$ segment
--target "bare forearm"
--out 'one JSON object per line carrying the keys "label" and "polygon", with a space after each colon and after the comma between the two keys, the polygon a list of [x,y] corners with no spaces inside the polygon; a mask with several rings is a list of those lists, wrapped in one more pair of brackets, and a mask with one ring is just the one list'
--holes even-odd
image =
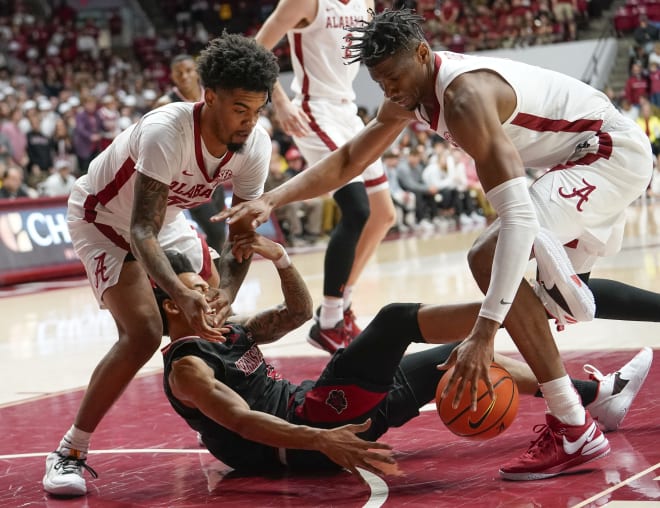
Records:
{"label": "bare forearm", "polygon": [[226,292],[230,302],[233,302],[239,289],[245,278],[251,263],[251,257],[247,258],[240,262],[235,258],[232,252],[232,241],[227,241],[223,247],[219,269],[220,281],[220,288]]}

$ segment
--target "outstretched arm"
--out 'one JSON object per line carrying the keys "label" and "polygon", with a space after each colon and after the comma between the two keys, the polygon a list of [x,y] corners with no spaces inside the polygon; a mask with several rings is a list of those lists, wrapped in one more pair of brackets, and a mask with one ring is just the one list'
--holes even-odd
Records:
{"label": "outstretched arm", "polygon": [[228,386],[216,379],[211,368],[200,358],[193,356],[185,356],[173,362],[168,381],[174,396],[187,406],[196,408],[219,424],[248,440],[279,448],[314,450],[322,452],[337,464],[356,474],[359,467],[377,474],[381,472],[378,468],[378,464],[391,464],[395,462],[390,454],[380,453],[372,449],[390,450],[389,446],[382,443],[365,441],[355,435],[369,429],[370,421],[357,425],[347,425],[333,429],[320,429],[302,425],[295,425],[275,416],[259,411],[252,411],[247,402]]}
{"label": "outstretched arm", "polygon": [[290,202],[313,198],[339,188],[356,176],[362,173],[367,166],[376,160],[388,149],[408,123],[415,118],[413,114],[386,100],[381,107],[378,115],[355,136],[345,144],[317,163],[292,178],[282,185],[264,194],[259,198],[224,211],[216,216],[217,220],[227,219],[229,224],[241,220],[251,220],[254,228],[267,221],[272,209]]}

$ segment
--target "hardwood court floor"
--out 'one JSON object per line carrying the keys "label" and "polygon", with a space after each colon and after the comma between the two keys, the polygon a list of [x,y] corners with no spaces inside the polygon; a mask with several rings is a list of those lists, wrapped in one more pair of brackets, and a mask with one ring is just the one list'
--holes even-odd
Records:
{"label": "hardwood court floor", "polygon": [[[49,497],[41,489],[44,459],[71,424],[84,388],[96,363],[116,338],[110,314],[99,310],[84,280],[57,284],[33,284],[0,292],[0,380],[0,507],[39,506],[103,507],[202,506],[323,506],[516,507],[633,506],[660,506],[660,368],[657,361],[621,429],[608,435],[613,449],[611,455],[571,474],[540,482],[509,482],[498,479],[497,471],[500,464],[520,454],[535,436],[531,428],[542,421],[543,400],[522,397],[518,418],[505,434],[488,442],[460,440],[445,429],[431,407],[404,427],[390,430],[383,438],[395,448],[402,477],[366,475],[366,485],[345,473],[329,475],[250,477],[238,476],[197,446],[195,434],[171,410],[161,390],[162,359],[156,354],[105,418],[94,435],[89,462],[101,475],[97,480],[88,479],[88,497],[64,500]],[[441,235],[413,236],[384,242],[355,290],[354,307],[361,324],[366,324],[382,305],[396,300],[447,303],[477,300],[481,296],[468,271],[464,254],[478,232],[468,231]],[[580,377],[583,363],[591,363],[606,373],[625,363],[641,346],[659,347],[657,323],[598,321],[571,326],[555,336],[571,374]],[[625,247],[618,255],[602,260],[592,275],[620,280],[654,291],[660,291],[660,205],[631,207]],[[262,349],[281,374],[295,381],[318,375],[328,356],[305,343],[308,326],[303,326],[278,342]],[[268,262],[255,262],[234,306],[238,312],[247,313],[281,301],[276,272]],[[322,285],[322,251],[292,256],[318,303]],[[496,349],[516,356],[515,348],[505,332],[498,333]]]}

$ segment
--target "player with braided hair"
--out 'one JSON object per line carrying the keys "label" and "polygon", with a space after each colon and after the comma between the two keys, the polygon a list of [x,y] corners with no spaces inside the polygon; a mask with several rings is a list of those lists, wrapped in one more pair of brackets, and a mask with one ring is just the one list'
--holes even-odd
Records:
{"label": "player with braided hair", "polygon": [[137,372],[159,347],[162,337],[162,327],[150,278],[170,294],[195,332],[208,339],[223,340],[222,332],[216,325],[223,322],[249,266],[249,258],[233,258],[230,247],[232,238],[239,229],[236,224],[230,226],[229,241],[220,262],[221,284],[218,297],[211,303],[179,281],[164,254],[164,247],[186,254],[195,270],[213,286],[218,286],[218,271],[210,260],[209,250],[189,225],[182,211],[209,200],[215,188],[231,179],[234,204],[258,197],[263,191],[271,153],[271,144],[267,133],[256,124],[260,113],[269,100],[279,70],[275,56],[251,39],[238,35],[225,33],[203,49],[197,63],[204,90],[204,101],[196,103],[178,102],[165,105],[150,112],[124,131],[91,163],[89,172],[78,180],[69,198],[67,220],[73,245],[83,263],[98,303],[111,312],[118,329],[118,340],[95,369],[73,425],[65,434],[57,449],[47,457],[43,486],[48,493],[73,496],[87,493],[82,469],[90,469],[85,462],[92,432]]}
{"label": "player with braided hair", "polygon": [[[537,378],[549,408],[543,433],[522,457],[501,468],[500,473],[506,479],[525,480],[549,477],[610,453],[610,444],[584,409],[568,378],[547,322],[548,313],[561,324],[592,319],[600,303],[620,298],[608,292],[609,284],[596,284],[601,290],[594,296],[585,282],[597,258],[620,250],[627,207],[644,193],[652,173],[652,154],[647,136],[632,122],[622,116],[604,94],[575,79],[553,71],[509,60],[432,51],[421,30],[421,17],[408,10],[382,12],[351,30],[348,47],[351,61],[362,61],[386,95],[377,115],[364,130],[330,156],[253,203],[241,205],[219,216],[233,221],[247,216],[261,223],[274,206],[315,196],[348,180],[387,150],[410,120],[424,121],[433,130],[474,158],[478,176],[499,218],[477,240],[468,254],[470,269],[486,297],[470,333],[443,366],[456,365],[447,389],[458,384],[457,398],[469,389],[476,409],[477,382],[481,377],[489,386],[488,369],[493,357],[495,332],[504,325]],[[644,301],[648,320],[657,322],[660,297],[619,283],[617,285],[630,300],[626,308],[639,314],[632,300]],[[539,275],[531,286],[523,278],[530,255],[536,258]],[[546,171],[528,188],[524,168]],[[597,313],[597,317],[615,317]]]}

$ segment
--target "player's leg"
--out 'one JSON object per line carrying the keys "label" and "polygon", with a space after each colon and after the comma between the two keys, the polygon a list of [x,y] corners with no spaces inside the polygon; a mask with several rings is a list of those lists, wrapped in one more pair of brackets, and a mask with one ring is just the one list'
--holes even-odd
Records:
{"label": "player's leg", "polygon": [[84,495],[86,491],[85,481],[82,475],[91,436],[99,423],[138,371],[149,359],[161,344],[162,330],[159,314],[148,277],[137,261],[125,262],[116,284],[104,292],[103,301],[114,317],[118,330],[118,340],[95,368],[80,406],[72,428],[65,435],[56,451],[48,457],[46,474],[43,481],[44,487],[50,493],[64,495]]}
{"label": "player's leg", "polygon": [[320,310],[319,321],[312,326],[308,339],[313,345],[331,352],[346,345],[350,340],[343,323],[343,292],[352,268],[356,249],[361,234],[369,215],[369,204],[363,182],[352,182],[336,191],[333,196],[341,211],[341,219],[332,232],[327,247],[324,262],[324,284],[323,299]]}
{"label": "player's leg", "polygon": [[365,180],[369,202],[370,213],[357,245],[353,265],[343,294],[344,324],[352,338],[357,337],[361,330],[355,321],[355,316],[352,309],[352,291],[366,265],[373,255],[387,233],[396,221],[396,211],[387,185],[376,187],[370,187],[369,180]]}
{"label": "player's leg", "polygon": [[[538,380],[548,407],[546,432],[532,445],[540,450],[531,450],[501,469],[499,474],[508,479],[533,479],[553,476],[567,469],[609,453],[609,443],[583,408],[579,397],[573,388],[560,357],[556,344],[550,330],[545,309],[527,282],[523,280],[503,324],[525,360]],[[495,249],[499,233],[500,221],[496,221],[478,239],[469,254],[469,264],[476,281],[483,292],[487,291],[490,281]],[[582,446],[572,453],[548,453],[548,450],[555,450],[557,441],[564,435],[576,440],[586,432],[593,437],[589,447]]]}

